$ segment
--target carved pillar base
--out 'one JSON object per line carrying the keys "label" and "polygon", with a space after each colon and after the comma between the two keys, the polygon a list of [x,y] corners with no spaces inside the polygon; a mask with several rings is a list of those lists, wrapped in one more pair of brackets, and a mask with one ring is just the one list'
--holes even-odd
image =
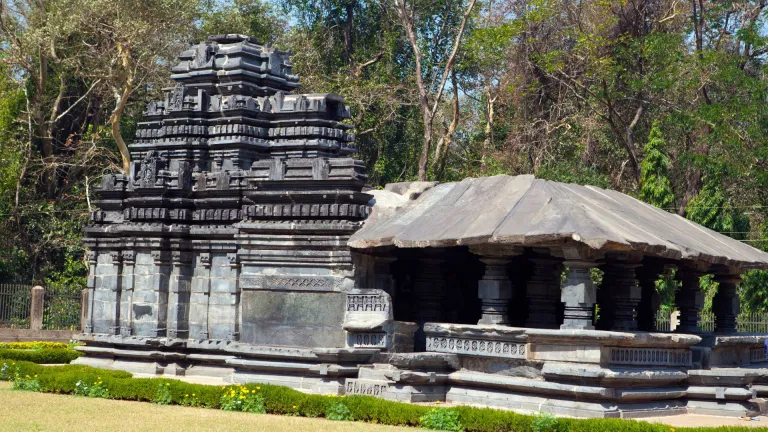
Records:
{"label": "carved pillar base", "polygon": [[682,284],[676,295],[675,300],[680,312],[679,324],[675,332],[682,333],[691,333],[695,334],[700,332],[698,325],[699,313],[704,303],[704,294],[700,288],[700,279],[704,272],[702,269],[692,266],[681,266],[678,271],[679,278]]}
{"label": "carved pillar base", "polygon": [[641,298],[641,289],[635,277],[635,269],[640,266],[639,259],[630,260],[609,259],[604,268],[603,282],[601,288],[602,293],[601,312],[601,328],[608,330],[625,331],[636,331],[638,327],[636,316],[636,310]]}
{"label": "carved pillar base", "polygon": [[568,268],[568,276],[561,289],[561,299],[565,305],[564,317],[563,324],[559,327],[562,329],[581,329],[594,330],[594,306],[596,302],[596,288],[591,278],[590,269],[596,266],[596,262],[586,261],[569,260],[564,263]]}
{"label": "carved pillar base", "polygon": [[562,266],[561,260],[553,257],[534,257],[529,260],[533,266],[533,273],[527,284],[528,316],[524,326],[534,328],[546,328],[555,329],[559,327],[557,312],[561,300],[560,281]]}
{"label": "carved pillar base", "polygon": [[726,269],[718,269],[715,273],[715,280],[719,285],[717,293],[713,299],[712,306],[715,317],[715,332],[723,334],[726,333],[737,333],[737,319],[740,309],[740,301],[737,292],[737,287],[741,282],[741,278],[739,274],[732,273]]}

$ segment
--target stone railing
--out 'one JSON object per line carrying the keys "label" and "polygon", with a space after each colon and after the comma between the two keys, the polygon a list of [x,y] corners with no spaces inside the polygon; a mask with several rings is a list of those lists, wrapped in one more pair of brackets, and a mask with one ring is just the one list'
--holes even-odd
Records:
{"label": "stone railing", "polygon": [[460,325],[452,324],[427,323],[424,328],[427,341],[427,352],[452,353],[462,356],[490,357],[531,360],[598,364],[604,366],[645,366],[668,367],[692,367],[692,353],[690,348],[702,339],[692,335],[649,333],[631,333],[585,330],[555,330],[520,328],[501,326]]}

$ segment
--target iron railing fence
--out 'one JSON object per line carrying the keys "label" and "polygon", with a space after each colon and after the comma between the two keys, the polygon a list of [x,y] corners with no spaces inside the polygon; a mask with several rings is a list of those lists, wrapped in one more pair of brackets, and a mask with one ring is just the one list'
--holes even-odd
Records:
{"label": "iron railing fence", "polygon": [[9,328],[30,328],[31,291],[32,286],[20,284],[0,284],[0,327]]}
{"label": "iron railing fence", "polygon": [[46,287],[44,297],[43,320],[43,330],[78,330],[81,325],[82,290],[78,288],[74,289],[70,287]]}
{"label": "iron railing fence", "polygon": [[[762,312],[743,312],[737,316],[737,332],[742,333],[764,333],[768,334],[768,313]],[[671,311],[658,311],[656,315],[656,331],[663,332],[670,332],[675,330],[677,323],[674,315],[675,313]],[[698,326],[701,333],[710,333],[715,331],[715,315],[711,312],[700,312],[698,320]]]}

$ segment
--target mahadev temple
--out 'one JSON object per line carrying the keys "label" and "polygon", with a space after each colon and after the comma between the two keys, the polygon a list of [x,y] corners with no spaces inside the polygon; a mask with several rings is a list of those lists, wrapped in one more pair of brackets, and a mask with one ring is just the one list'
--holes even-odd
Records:
{"label": "mahadev temple", "polygon": [[[356,160],[344,99],[332,94],[301,94],[287,53],[240,35],[217,35],[184,51],[170,73],[175,84],[165,90],[165,99],[149,103],[131,146],[131,173],[105,176],[85,234],[90,266],[85,330],[79,363],[160,376],[210,376],[234,383],[271,383],[320,394],[360,394],[411,402],[440,401],[584,417],[633,417],[692,413],[738,416],[762,413],[768,391],[765,335],[736,333],[739,275],[749,269],[768,269],[767,253],[615,191],[537,179],[530,175],[471,178],[455,183],[417,182],[390,184],[382,190],[370,190],[362,161]],[[681,321],[674,333],[655,332],[655,313],[660,303],[654,282],[672,267],[681,284],[675,298]],[[719,285],[713,304],[715,332],[701,333],[696,321],[704,300],[698,279],[709,273]],[[592,269],[602,270],[602,280],[596,285]]]}

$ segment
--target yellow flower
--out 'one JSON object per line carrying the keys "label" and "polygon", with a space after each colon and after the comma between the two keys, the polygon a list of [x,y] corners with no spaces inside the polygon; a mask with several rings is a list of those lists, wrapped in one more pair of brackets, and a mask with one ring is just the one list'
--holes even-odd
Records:
{"label": "yellow flower", "polygon": [[169,383],[165,383],[166,386],[169,386]]}
{"label": "yellow flower", "polygon": [[189,397],[189,394],[185,394],[185,397]]}
{"label": "yellow flower", "polygon": [[257,385],[256,390],[260,390],[260,387],[258,386]]}
{"label": "yellow flower", "polygon": [[194,398],[195,394],[195,393],[193,393],[192,395]]}
{"label": "yellow flower", "polygon": [[245,396],[240,396],[239,399],[243,400],[244,398],[245,400]]}
{"label": "yellow flower", "polygon": [[293,405],[293,409],[296,409],[298,407],[295,405]]}

